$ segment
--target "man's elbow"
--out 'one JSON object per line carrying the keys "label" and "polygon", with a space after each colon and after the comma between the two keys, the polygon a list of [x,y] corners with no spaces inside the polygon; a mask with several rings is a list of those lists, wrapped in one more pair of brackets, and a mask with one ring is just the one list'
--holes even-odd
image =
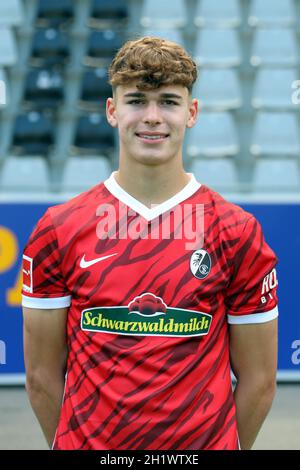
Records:
{"label": "man's elbow", "polygon": [[51,372],[48,368],[44,367],[32,368],[28,367],[26,370],[26,378],[25,387],[30,399],[30,400],[35,399],[43,395],[50,395],[53,389],[56,389],[56,387],[64,382],[64,370],[56,370]]}
{"label": "man's elbow", "polygon": [[44,393],[45,383],[45,379],[42,372],[40,371],[35,371],[27,370],[26,373],[26,378],[25,387],[28,395],[30,399],[31,400],[43,394]]}
{"label": "man's elbow", "polygon": [[275,396],[277,387],[276,378],[276,372],[272,373],[268,372],[263,372],[251,375],[238,379],[237,383],[242,386],[243,389],[248,389],[248,393],[256,397],[257,401],[268,403],[271,405]]}

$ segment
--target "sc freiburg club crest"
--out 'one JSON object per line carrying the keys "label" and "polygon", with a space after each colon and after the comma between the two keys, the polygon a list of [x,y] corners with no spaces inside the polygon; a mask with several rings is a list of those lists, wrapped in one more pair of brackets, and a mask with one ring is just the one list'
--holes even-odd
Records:
{"label": "sc freiburg club crest", "polygon": [[207,277],[211,270],[211,258],[209,254],[206,250],[201,249],[193,252],[190,259],[190,269],[192,273],[195,277],[199,279],[203,279]]}

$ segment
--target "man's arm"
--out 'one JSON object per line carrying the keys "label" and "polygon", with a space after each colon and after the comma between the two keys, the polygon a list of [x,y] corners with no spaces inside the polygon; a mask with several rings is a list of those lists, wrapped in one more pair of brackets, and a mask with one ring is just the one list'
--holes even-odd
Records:
{"label": "man's arm", "polygon": [[238,431],[241,447],[243,449],[251,449],[253,444],[265,418],[269,412],[276,390],[277,348],[277,319],[264,323],[258,324],[230,325],[230,354],[231,366],[237,380],[237,384],[234,392],[234,396],[236,407]]}
{"label": "man's arm", "polygon": [[68,308],[56,309],[33,309],[23,307],[24,327],[24,352],[26,372],[26,387],[32,407],[38,419],[50,448],[53,442],[59,418],[64,389],[67,352],[66,329],[66,324]]}

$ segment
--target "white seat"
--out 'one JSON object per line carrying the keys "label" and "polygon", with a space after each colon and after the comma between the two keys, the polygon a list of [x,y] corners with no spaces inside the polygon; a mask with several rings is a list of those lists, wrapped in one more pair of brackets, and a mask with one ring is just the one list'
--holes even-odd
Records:
{"label": "white seat", "polygon": [[192,164],[191,169],[195,176],[198,181],[205,185],[217,190],[236,190],[238,182],[238,177],[235,165],[233,161],[227,159],[221,158],[223,159],[211,159],[201,160],[195,159]]}
{"label": "white seat", "polygon": [[201,0],[197,5],[194,22],[197,27],[216,27],[223,28],[230,27],[236,27],[240,25],[241,21],[241,17],[240,12],[239,5],[237,0],[228,0],[224,1],[216,0]]}
{"label": "white seat", "polygon": [[239,144],[235,124],[232,117],[229,113],[212,113],[200,113],[196,125],[190,129],[187,142],[187,154],[193,158],[200,156],[214,157],[233,156],[239,152]]}
{"label": "white seat", "polygon": [[241,61],[241,55],[240,46],[237,34],[235,30],[227,29],[204,29],[200,31],[199,30],[196,42],[194,57],[195,62],[201,66],[232,67],[240,65]]}
{"label": "white seat", "polygon": [[181,31],[177,29],[144,29],[141,35],[142,36],[146,36],[157,37],[171,41],[172,41],[185,47],[185,43],[182,36]]}
{"label": "white seat", "polygon": [[220,111],[239,108],[242,104],[241,88],[239,80],[235,71],[231,69],[217,70],[219,69],[203,69],[200,73],[194,89],[194,96],[199,99],[200,105],[200,109],[207,109]]}
{"label": "white seat", "polygon": [[267,156],[298,156],[300,152],[300,144],[298,124],[294,113],[280,112],[275,113],[259,112],[256,118],[253,131],[252,143],[250,149],[251,153],[256,156],[264,155]]}
{"label": "white seat", "polygon": [[0,186],[2,191],[11,191],[18,192],[22,191],[33,192],[49,192],[49,184],[47,163],[43,157],[18,157],[10,156],[4,161],[1,178],[1,184]]}
{"label": "white seat", "polygon": [[298,55],[297,46],[294,33],[292,30],[286,29],[258,29],[255,33],[250,60],[251,65],[256,66],[264,65],[265,66],[295,66],[298,62]]}
{"label": "white seat", "polygon": [[70,157],[67,161],[63,172],[62,191],[78,192],[86,190],[94,186],[107,179],[111,173],[111,168],[107,158],[103,157],[89,157],[86,156],[82,157]]}
{"label": "white seat", "polygon": [[294,10],[294,6],[291,0],[252,0],[250,12],[248,19],[248,24],[253,27],[270,26],[277,26],[286,27],[295,24],[296,14]]}
{"label": "white seat", "polygon": [[187,24],[186,12],[186,8],[183,0],[172,0],[171,3],[166,1],[156,0],[144,0],[142,14],[140,20],[141,26],[148,28],[177,28],[183,27]]}
{"label": "white seat", "polygon": [[273,190],[275,192],[281,191],[296,190],[300,190],[300,181],[298,163],[296,160],[282,159],[270,159],[266,160],[258,160],[255,166],[253,178],[253,189],[257,191],[269,191]]}
{"label": "white seat", "polygon": [[4,27],[0,27],[0,66],[11,66],[17,62],[17,50],[16,41],[13,33],[11,29],[3,26]]}
{"label": "white seat", "polygon": [[269,69],[261,69],[257,72],[253,89],[252,106],[257,109],[265,108],[266,109],[295,109],[295,105],[293,103],[291,98],[292,90],[291,86],[294,81],[298,79],[296,69],[275,69],[271,68]]}
{"label": "white seat", "polygon": [[19,26],[22,22],[24,17],[23,6],[21,0],[2,0],[0,3],[0,25],[15,26]]}

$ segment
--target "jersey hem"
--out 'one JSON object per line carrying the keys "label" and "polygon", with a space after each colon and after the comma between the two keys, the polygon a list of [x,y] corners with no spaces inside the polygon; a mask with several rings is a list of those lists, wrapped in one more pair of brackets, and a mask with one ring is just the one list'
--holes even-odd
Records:
{"label": "jersey hem", "polygon": [[71,296],[67,296],[54,298],[45,298],[29,297],[25,295],[22,294],[22,305],[23,307],[40,309],[47,309],[62,308],[69,307],[71,304]]}
{"label": "jersey hem", "polygon": [[278,317],[279,312],[278,311],[278,306],[276,306],[276,307],[269,311],[260,313],[241,315],[236,316],[232,315],[227,315],[227,319],[229,324],[248,324],[263,323],[268,322]]}

